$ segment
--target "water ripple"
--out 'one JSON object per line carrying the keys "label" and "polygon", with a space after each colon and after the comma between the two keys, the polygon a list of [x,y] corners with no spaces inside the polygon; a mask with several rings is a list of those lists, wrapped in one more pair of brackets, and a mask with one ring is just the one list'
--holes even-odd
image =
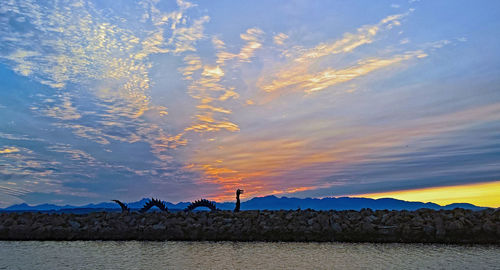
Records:
{"label": "water ripple", "polygon": [[85,241],[63,242],[12,242],[0,241],[0,269],[166,269],[497,269],[500,264],[500,246],[433,245],[425,244],[381,244],[359,243],[300,243],[228,242],[140,242],[136,241],[120,242]]}

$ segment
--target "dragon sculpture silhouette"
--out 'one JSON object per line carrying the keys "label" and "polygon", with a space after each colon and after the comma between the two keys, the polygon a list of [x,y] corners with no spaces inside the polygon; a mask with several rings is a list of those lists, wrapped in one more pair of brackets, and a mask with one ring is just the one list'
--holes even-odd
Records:
{"label": "dragon sculpture silhouette", "polygon": [[191,203],[186,207],[184,211],[186,212],[191,211],[198,207],[206,207],[210,209],[212,211],[217,211],[217,210],[215,202],[210,201],[206,199],[201,199]]}
{"label": "dragon sculpture silhouette", "polygon": [[130,212],[130,208],[126,205],[120,201],[118,200],[111,200],[115,202],[120,206],[123,213],[127,213]]}
{"label": "dragon sculpture silhouette", "polygon": [[238,189],[237,188],[236,195],[236,205],[234,211],[235,212],[239,212],[240,210],[240,195],[243,194],[244,190]]}
{"label": "dragon sculpture silhouette", "polygon": [[[151,199],[147,201],[143,207],[139,211],[140,213],[144,213],[148,211],[150,209],[155,206],[160,210],[163,212],[168,212],[168,209],[165,202],[162,201],[157,199],[151,198]],[[130,208],[125,204],[118,200],[111,200],[115,202],[121,207],[122,213],[126,213],[130,212]]]}
{"label": "dragon sculpture silhouette", "polygon": [[167,209],[166,203],[160,200],[152,198],[152,199],[146,202],[142,209],[139,210],[139,212],[144,213],[148,211],[151,208],[155,206],[163,212],[168,212],[168,207]]}
{"label": "dragon sculpture silhouette", "polygon": [[[215,201],[210,201],[206,199],[201,199],[193,202],[188,205],[184,210],[186,212],[192,211],[199,207],[206,207],[213,211],[218,211]],[[163,212],[169,212],[165,202],[151,197],[139,211],[141,213],[145,213],[150,209],[155,206]],[[237,189],[236,194],[236,206],[233,212],[240,212],[240,196],[243,192],[243,190]],[[118,200],[111,200],[116,203],[120,206],[122,213],[129,213],[131,210],[127,205]]]}

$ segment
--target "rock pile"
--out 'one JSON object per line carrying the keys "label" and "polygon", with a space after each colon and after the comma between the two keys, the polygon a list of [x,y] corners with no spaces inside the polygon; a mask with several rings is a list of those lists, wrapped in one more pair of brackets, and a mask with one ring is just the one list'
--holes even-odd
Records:
{"label": "rock pile", "polygon": [[224,240],[237,241],[338,241],[361,242],[408,242],[441,243],[489,243],[500,244],[500,210],[490,209],[475,211],[460,209],[438,211],[427,209],[422,209],[415,211],[398,211],[361,209],[361,211],[316,211],[312,210],[282,211],[244,211],[236,213],[229,211],[203,212],[184,212],[164,213],[160,212],[142,213],[122,213],[100,212],[81,215],[71,214],[15,213],[0,213],[0,240],[193,240],[197,241],[210,240],[220,241]]}

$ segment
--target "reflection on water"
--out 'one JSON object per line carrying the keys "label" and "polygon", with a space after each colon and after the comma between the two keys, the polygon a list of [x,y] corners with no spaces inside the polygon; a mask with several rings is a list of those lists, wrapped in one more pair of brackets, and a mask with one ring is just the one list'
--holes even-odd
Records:
{"label": "reflection on water", "polygon": [[378,269],[433,269],[437,268],[456,269],[497,269],[500,265],[500,246],[473,246],[410,244],[325,243],[291,243],[235,242],[138,242],[134,241],[120,242],[83,241],[65,242],[10,242],[0,241],[0,269],[156,269],[355,269],[363,268]]}

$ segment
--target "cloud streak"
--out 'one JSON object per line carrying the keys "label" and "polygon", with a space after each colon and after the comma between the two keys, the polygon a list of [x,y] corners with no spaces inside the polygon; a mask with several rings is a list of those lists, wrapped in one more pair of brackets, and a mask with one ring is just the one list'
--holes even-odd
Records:
{"label": "cloud streak", "polygon": [[390,58],[370,58],[362,60],[350,67],[338,70],[330,68],[324,70],[313,74],[302,74],[298,72],[283,72],[274,80],[269,84],[262,86],[262,89],[267,92],[271,92],[286,88],[288,92],[295,89],[309,93],[322,90],[331,86],[341,83],[347,82],[368,74],[380,69],[388,67],[399,63],[403,61],[407,61],[413,59],[427,57],[427,54],[422,51],[413,51],[403,54],[394,56]]}
{"label": "cloud streak", "polygon": [[[328,43],[321,43],[314,47],[309,49],[300,49],[296,52],[288,55],[289,63],[270,76],[266,75],[259,79],[259,87],[266,92],[272,92],[286,88],[286,91],[301,90],[299,91],[310,92],[319,91],[342,82],[347,82],[370,73],[379,69],[393,65],[414,58],[422,58],[428,56],[422,51],[412,51],[386,58],[370,57],[366,59],[360,60],[355,64],[349,67],[340,69],[328,68],[321,71],[315,72],[311,70],[319,61],[328,56],[351,53],[352,51],[361,46],[373,43],[376,37],[380,32],[391,30],[393,27],[401,25],[400,20],[409,15],[409,11],[407,13],[391,15],[384,18],[376,24],[370,25],[365,25],[359,28],[353,33],[345,33],[341,39]],[[281,39],[286,37],[278,35],[274,40],[278,39],[278,44],[282,44]]]}

